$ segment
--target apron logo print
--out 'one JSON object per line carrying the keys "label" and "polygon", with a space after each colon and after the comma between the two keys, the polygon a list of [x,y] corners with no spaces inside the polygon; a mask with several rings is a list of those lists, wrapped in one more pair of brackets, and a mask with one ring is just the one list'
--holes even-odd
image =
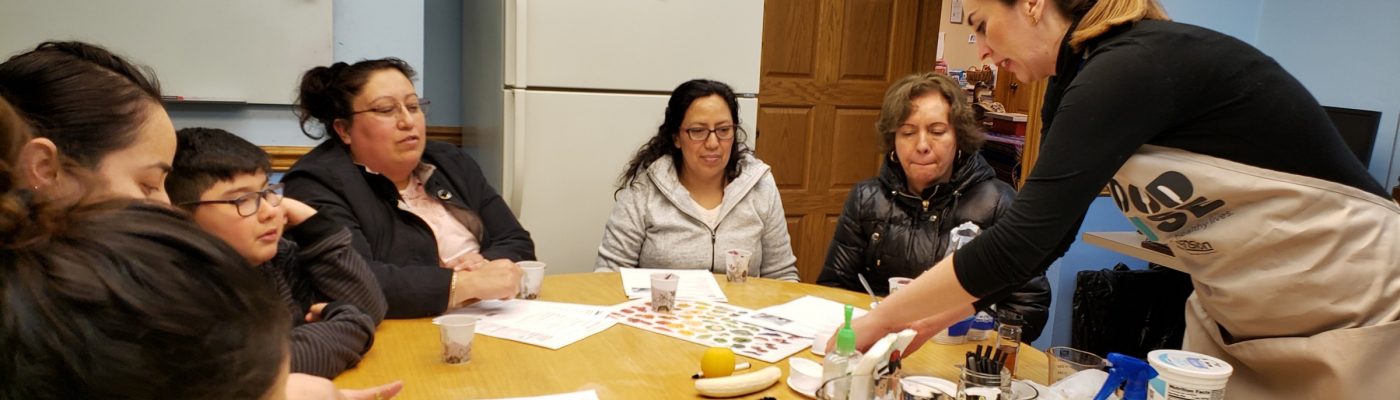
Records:
{"label": "apron logo print", "polygon": [[1174,241],[1175,245],[1179,248],[1188,252],[1203,254],[1213,253],[1215,250],[1209,241],[1201,242],[1181,239]]}
{"label": "apron logo print", "polygon": [[[1116,178],[1109,181],[1109,189],[1115,204],[1125,215],[1133,212],[1145,214],[1146,220],[1156,223],[1150,230],[1168,233],[1175,232],[1185,227],[1192,218],[1201,218],[1226,205],[1224,200],[1212,200],[1202,196],[1194,197],[1194,187],[1189,178],[1177,171],[1166,171],[1147,184],[1145,189],[1130,184],[1125,188]],[[1133,215],[1130,220],[1140,228],[1148,227],[1148,223]],[[1143,232],[1151,241],[1157,241],[1156,233],[1152,232]]]}

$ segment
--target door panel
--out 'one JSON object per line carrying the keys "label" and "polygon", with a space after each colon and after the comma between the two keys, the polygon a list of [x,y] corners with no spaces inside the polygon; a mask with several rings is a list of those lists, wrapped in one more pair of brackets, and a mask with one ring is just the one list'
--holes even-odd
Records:
{"label": "door panel", "polygon": [[941,0],[765,0],[758,126],[762,129],[758,156],[774,167],[773,172],[780,188],[801,279],[811,283],[819,275],[835,225],[851,185],[877,174],[881,157],[875,126],[884,92],[893,81],[915,71],[932,70],[934,60],[927,56],[935,47]]}

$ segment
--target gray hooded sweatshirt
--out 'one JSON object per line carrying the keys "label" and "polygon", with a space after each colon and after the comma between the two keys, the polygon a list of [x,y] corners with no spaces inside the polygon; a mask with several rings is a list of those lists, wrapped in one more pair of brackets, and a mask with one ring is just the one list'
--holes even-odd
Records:
{"label": "gray hooded sweatshirt", "polygon": [[749,272],[751,276],[797,281],[796,259],[791,249],[786,220],[778,189],[767,165],[752,156],[744,155],[742,159],[742,173],[725,187],[717,224],[713,227],[703,221],[701,211],[679,179],[669,155],[651,163],[645,173],[619,192],[599,248],[595,272],[609,272],[624,268],[707,269],[717,273],[725,271],[725,253],[732,248],[750,251]]}

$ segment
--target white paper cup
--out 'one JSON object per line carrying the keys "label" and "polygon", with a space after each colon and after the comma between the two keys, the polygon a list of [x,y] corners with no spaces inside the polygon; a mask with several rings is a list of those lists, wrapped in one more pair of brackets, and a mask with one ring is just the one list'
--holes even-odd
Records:
{"label": "white paper cup", "polygon": [[749,261],[752,253],[748,251],[740,249],[731,249],[726,252],[726,277],[729,283],[745,283],[749,274]]}
{"label": "white paper cup", "polygon": [[651,275],[651,284],[650,289],[652,300],[650,309],[654,312],[670,312],[674,309],[676,292],[678,288],[679,276],[671,273],[655,273]]}
{"label": "white paper cup", "polygon": [[814,341],[811,347],[811,352],[817,355],[825,355],[826,346],[830,341],[832,337],[834,337],[839,329],[839,326],[832,329],[823,330],[816,333],[814,337]]}
{"label": "white paper cup", "polygon": [[546,264],[538,261],[522,261],[517,263],[522,271],[520,290],[516,297],[519,299],[526,299],[533,300],[538,298],[542,289],[542,285],[546,269]]}
{"label": "white paper cup", "polygon": [[911,283],[913,279],[909,278],[901,277],[892,277],[888,279],[888,294],[892,295],[898,290]]}
{"label": "white paper cup", "polygon": [[476,323],[478,318],[466,315],[445,315],[434,318],[433,323],[440,327],[440,333],[442,344],[442,362],[449,364],[464,364],[471,360],[471,355]]}

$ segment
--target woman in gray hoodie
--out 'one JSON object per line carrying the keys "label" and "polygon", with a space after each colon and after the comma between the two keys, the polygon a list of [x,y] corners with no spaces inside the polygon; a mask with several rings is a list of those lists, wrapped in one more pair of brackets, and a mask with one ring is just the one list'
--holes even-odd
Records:
{"label": "woman in gray hoodie", "polygon": [[604,272],[625,268],[708,269],[717,273],[725,272],[725,252],[734,249],[750,251],[749,274],[767,278],[797,281],[797,273],[779,193],[768,166],[756,158],[744,144],[736,96],[727,84],[709,80],[692,80],[682,84],[672,92],[665,114],[665,118],[656,135],[638,151],[621,176],[615,204],[600,245],[595,271]]}

